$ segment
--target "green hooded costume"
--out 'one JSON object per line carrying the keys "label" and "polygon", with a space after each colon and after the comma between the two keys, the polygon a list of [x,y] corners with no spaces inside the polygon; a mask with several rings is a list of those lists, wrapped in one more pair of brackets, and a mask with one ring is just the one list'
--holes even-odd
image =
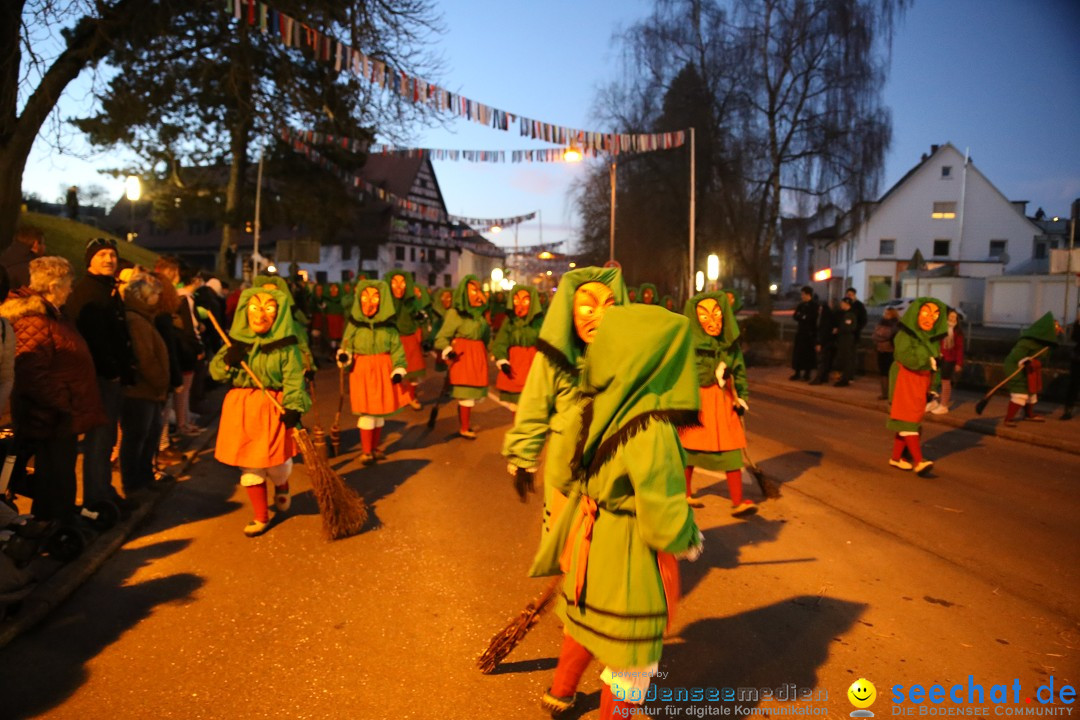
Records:
{"label": "green hooded costume", "polygon": [[734,288],[724,288],[720,291],[731,296],[729,299],[733,313],[737,314],[743,308],[743,301],[741,291]]}
{"label": "green hooded costume", "polygon": [[[354,413],[376,417],[387,417],[401,410],[403,401],[391,387],[391,374],[405,370],[407,362],[405,352],[396,328],[396,315],[389,286],[384,281],[364,280],[357,283],[340,351],[350,353],[349,365],[354,365],[355,369],[350,375],[350,397]],[[362,292],[369,287],[375,288],[379,294],[379,307],[371,318],[363,314],[361,300]],[[356,383],[368,383],[372,387],[357,387]],[[389,355],[389,363],[384,358],[380,361],[376,356]]]}
{"label": "green hooded costume", "polygon": [[[291,310],[294,320],[294,326],[298,343],[300,347],[306,370],[312,370],[315,366],[311,351],[307,329],[310,322],[294,299]],[[273,275],[257,275],[252,282],[252,286],[256,288],[272,285],[281,292],[292,297],[287,282],[279,276]]]}
{"label": "green hooded costume", "polygon": [[675,299],[670,295],[666,295],[661,299],[660,305],[666,309],[672,312],[678,312],[678,308]]}
{"label": "green hooded costume", "polygon": [[[1004,360],[1004,371],[1007,376],[1018,370],[1020,361],[1025,358],[1031,357],[1045,347],[1056,347],[1059,342],[1055,318],[1051,312],[1047,312],[1033,324],[1022,331],[1020,340],[1014,346]],[[1027,373],[1018,373],[1006,386],[1010,393],[1023,394],[1030,394]],[[1040,358],[1045,358],[1048,353],[1044,353]]]}
{"label": "green hooded costume", "polygon": [[[890,418],[887,422],[887,428],[896,432],[920,432],[928,392],[937,390],[940,386],[940,376],[931,363],[931,357],[936,363],[940,361],[940,341],[948,332],[948,309],[945,303],[935,298],[919,297],[909,306],[900,320],[899,329],[894,339],[894,361],[890,369]],[[940,315],[929,332],[918,327],[918,317],[921,307],[927,304],[937,305]],[[901,373],[901,366],[907,371]]]}
{"label": "green hooded costume", "polygon": [[548,532],[559,511],[556,489],[566,485],[570,460],[573,454],[576,430],[580,423],[580,401],[577,385],[580,359],[585,349],[585,343],[579,338],[573,322],[574,295],[578,287],[589,282],[600,282],[612,289],[616,306],[629,304],[620,268],[583,267],[575,269],[562,276],[558,290],[550,302],[544,317],[537,342],[538,353],[533,362],[518,402],[514,425],[505,435],[502,453],[513,466],[530,470],[537,469],[542,448],[547,444],[543,475],[544,502],[543,530]]}
{"label": "green hooded costume", "polygon": [[406,285],[403,298],[394,297],[392,293],[393,305],[396,315],[396,322],[398,331],[401,336],[414,334],[418,326],[414,315],[416,308],[416,301],[414,289],[414,280],[412,272],[401,270],[391,270],[384,274],[383,279],[389,288],[394,277],[399,276],[404,277]]}
{"label": "green hooded costume", "polygon": [[[344,315],[345,309],[341,283],[326,283],[323,296],[323,312],[328,315]],[[332,288],[337,288],[337,294],[333,295]]]}
{"label": "green hooded costume", "polygon": [[637,288],[633,286],[627,286],[626,290],[627,292],[628,303],[640,303],[640,295]]}
{"label": "green hooded costume", "polygon": [[[659,305],[661,301],[661,297],[655,285],[651,283],[643,283],[638,290],[638,298],[637,302],[642,304]],[[646,303],[646,290],[651,290],[651,302]]]}
{"label": "green hooded costume", "polygon": [[[717,387],[716,371],[722,361],[726,366],[728,376],[727,382],[731,384],[737,397],[746,400],[749,394],[745,361],[739,342],[740,330],[726,293],[722,291],[700,293],[690,298],[684,306],[683,315],[690,320],[690,334],[694,349],[698,383],[702,391]],[[746,445],[743,435],[739,449],[712,451],[687,449],[687,464],[705,469],[724,472],[739,469],[743,466],[741,447]],[[721,310],[722,322],[720,336],[712,336],[706,333],[697,316],[697,304],[708,298],[714,299]],[[715,418],[703,418],[703,431],[715,434],[726,427]],[[730,406],[730,399],[725,397],[723,403]],[[698,447],[693,441],[687,440],[688,444]],[[727,406],[721,411],[727,413]]]}
{"label": "green hooded costume", "polygon": [[[479,289],[481,284],[477,277],[471,274],[465,276],[454,291],[452,308],[445,313],[443,323],[434,341],[434,347],[440,353],[452,344],[455,338],[479,341],[486,345],[490,338],[490,328],[483,314],[486,308],[486,303],[476,307],[469,304],[467,289],[468,283],[473,281]],[[480,387],[476,386],[451,384],[451,396],[456,399],[476,400],[487,396],[487,386]]]}
{"label": "green hooded costume", "polygon": [[[522,391],[514,391],[512,387],[521,387],[525,382],[527,373],[523,374],[525,365],[532,362],[531,355],[527,363],[522,359],[520,368],[515,365],[516,358],[510,358],[511,348],[535,348],[543,318],[538,292],[534,287],[520,284],[515,286],[504,296],[507,318],[500,327],[489,348],[498,366],[503,361],[510,363],[514,373],[514,378],[507,378],[500,372],[497,382],[501,400],[510,403],[517,403]],[[528,312],[524,318],[517,316],[513,303],[514,296],[523,291],[528,292],[530,300]]]}
{"label": "green hooded costume", "polygon": [[[575,428],[569,474],[564,471],[559,488],[570,496],[553,532],[544,537],[530,573],[535,576],[565,572],[556,603],[567,633],[612,670],[649,667],[660,659],[664,633],[674,609],[667,599],[677,597],[678,571],[670,554],[660,562],[656,553],[680,554],[698,542],[698,529],[684,495],[683,455],[677,427],[698,422],[698,391],[688,319],[657,307],[631,305],[609,309],[584,357],[579,386],[582,399],[581,423]],[[670,570],[663,579],[660,564]]]}

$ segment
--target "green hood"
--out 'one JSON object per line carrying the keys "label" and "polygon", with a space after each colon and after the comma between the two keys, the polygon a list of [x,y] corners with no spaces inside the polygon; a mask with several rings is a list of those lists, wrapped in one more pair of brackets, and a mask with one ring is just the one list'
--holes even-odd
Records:
{"label": "green hood", "polygon": [[[945,303],[935,298],[927,297],[921,297],[914,300],[905,312],[900,321],[900,325],[908,332],[916,337],[928,342],[936,341],[948,333],[948,309]],[[917,321],[920,308],[927,303],[936,304],[940,311],[939,317],[931,331],[925,332],[920,329]]]}
{"label": "green hood", "polygon": [[588,282],[601,282],[613,290],[615,305],[628,305],[626,288],[623,282],[621,269],[615,268],[585,267],[572,270],[562,275],[557,291],[549,303],[540,332],[539,341],[564,357],[572,372],[584,348],[583,344],[578,337],[573,324],[573,297],[577,288]]}
{"label": "green hood", "polygon": [[432,298],[426,286],[416,282],[413,287],[420,292],[418,298],[414,291],[414,301],[418,309],[426,309],[432,306]]}
{"label": "green hood", "polygon": [[252,281],[252,287],[258,288],[268,284],[274,286],[279,290],[285,293],[291,294],[286,281],[282,277],[275,275],[257,275]]}
{"label": "green hood", "polygon": [[520,291],[524,290],[530,293],[530,308],[528,313],[524,320],[525,324],[531,324],[543,311],[540,301],[540,296],[535,287],[521,284],[516,284],[507,294],[506,301],[504,305],[504,310],[508,315],[510,319],[515,320],[519,319],[514,311],[513,300],[514,296]]}
{"label": "green hood", "polygon": [[651,289],[653,294],[652,305],[659,305],[661,301],[660,295],[655,285],[651,283],[644,283],[638,288],[637,301],[639,303],[645,304],[644,300],[644,296],[646,289]]}
{"label": "green hood", "polygon": [[678,312],[677,302],[673,297],[669,295],[665,295],[660,302],[660,306],[672,312]]}
{"label": "green hood", "polygon": [[[239,299],[231,328],[228,334],[231,339],[256,347],[278,341],[291,336],[296,337],[297,335],[292,312],[293,304],[289,294],[276,289],[269,290],[258,287],[253,287],[243,291]],[[278,311],[275,321],[270,330],[264,335],[257,335],[249,328],[247,314],[247,306],[251,298],[258,293],[266,293],[272,296],[278,303]]]}
{"label": "green hood", "polygon": [[395,308],[399,308],[403,302],[410,301],[415,302],[414,288],[414,278],[412,272],[397,269],[388,271],[384,274],[382,280],[386,282],[387,286],[391,284],[392,278],[399,275],[405,278],[406,282],[406,286],[403,299],[393,298],[393,303]]}
{"label": "green hood", "polygon": [[700,404],[697,374],[691,342],[691,326],[688,319],[659,307],[633,304],[609,309],[585,355],[580,385],[582,393],[592,398],[583,415],[583,426],[573,464],[575,468],[588,469],[590,476],[631,435],[645,426],[650,418],[659,415],[679,426],[697,424]]}
{"label": "green hood", "polygon": [[640,302],[640,295],[637,287],[631,286],[626,286],[627,293],[628,303],[633,303]]}
{"label": "green hood", "polygon": [[743,303],[741,292],[734,288],[723,288],[722,292],[732,294],[731,306],[734,313],[738,313],[742,309]]}
{"label": "green hood", "polygon": [[452,298],[454,289],[438,287],[433,289],[431,292],[431,309],[440,317],[444,317],[448,308],[444,308],[440,300],[441,295],[445,292],[450,292]]}
{"label": "green hood", "polygon": [[[350,317],[356,324],[372,326],[394,320],[396,313],[393,303],[385,301],[392,296],[389,286],[386,282],[378,280],[365,280],[356,283],[353,293],[354,297],[350,312]],[[375,287],[379,291],[380,303],[376,314],[370,318],[366,317],[362,312],[360,302],[361,291],[367,287]]]}
{"label": "green hood", "polygon": [[[735,314],[724,291],[698,293],[690,298],[684,306],[683,315],[690,320],[690,332],[694,348],[712,351],[718,346],[723,349],[729,348],[738,340],[740,333],[739,328]],[[716,337],[710,336],[705,332],[697,318],[696,311],[696,304],[707,298],[712,298],[717,301],[722,311],[723,323],[720,336]]]}
{"label": "green hood", "polygon": [[507,295],[506,291],[500,290],[496,291],[492,290],[489,295],[488,308],[489,312],[493,315],[507,313]]}
{"label": "green hood", "polygon": [[1057,324],[1052,312],[1048,312],[1021,333],[1021,338],[1028,338],[1047,345],[1057,345],[1059,341],[1057,330]]}
{"label": "green hood", "polygon": [[474,275],[470,274],[463,277],[454,291],[452,307],[461,315],[476,318],[482,317],[486,309],[486,303],[477,307],[473,307],[468,303],[467,290],[467,284],[471,281],[476,283],[478,287],[482,288],[482,284],[478,278]]}

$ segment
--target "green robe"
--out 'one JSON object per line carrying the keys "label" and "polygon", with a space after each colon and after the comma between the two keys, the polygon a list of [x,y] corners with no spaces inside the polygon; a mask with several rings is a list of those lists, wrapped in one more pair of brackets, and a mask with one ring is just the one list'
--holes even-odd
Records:
{"label": "green robe", "polygon": [[[1004,371],[1007,376],[1019,370],[1019,362],[1024,358],[1033,356],[1045,347],[1056,347],[1058,340],[1056,329],[1056,322],[1051,311],[1047,313],[1021,333],[1021,338],[1011,350],[1004,361]],[[1008,382],[1006,386],[1010,393],[1025,394],[1029,393],[1026,373],[1021,372]],[[1048,352],[1040,356],[1040,363],[1046,363]]]}
{"label": "green robe", "polygon": [[[307,413],[311,406],[311,400],[306,390],[303,376],[304,368],[291,311],[292,302],[290,296],[277,290],[269,290],[253,286],[241,294],[229,335],[231,342],[241,342],[249,347],[245,361],[268,390],[283,390],[282,404],[285,408]],[[257,335],[249,328],[246,307],[252,296],[259,293],[268,293],[278,301],[278,314],[270,330],[265,335]],[[223,360],[228,347],[223,346],[210,361],[209,372],[213,379],[236,388],[253,388],[258,386],[242,367],[228,367]]]}
{"label": "green robe", "polygon": [[[454,292],[453,307],[446,312],[443,323],[435,338],[434,347],[440,353],[451,344],[454,338],[477,340],[487,344],[490,338],[490,327],[483,316],[485,306],[474,307],[468,304],[467,284],[471,281],[480,285],[479,281],[474,275],[468,275],[463,278]],[[487,396],[487,387],[478,387],[451,385],[451,396],[456,399],[479,399]]]}
{"label": "green robe", "polygon": [[[508,311],[507,318],[502,324],[490,346],[490,350],[496,361],[508,360],[510,347],[535,347],[543,320],[538,291],[533,286],[517,285],[507,294],[505,306]],[[513,309],[513,297],[521,290],[529,291],[531,300],[528,313],[524,318],[518,317]],[[500,391],[500,399],[505,402],[517,403],[522,394]]]}
{"label": "green robe", "polygon": [[[383,300],[391,297],[389,287],[384,281],[363,280],[357,283],[354,294],[354,302],[347,320],[341,347],[343,351],[361,355],[390,354],[394,368],[406,368],[406,357],[394,322],[395,316],[393,304]],[[369,318],[363,314],[360,305],[361,291],[370,286],[376,287],[380,295],[380,305],[374,316]]]}
{"label": "green robe", "polygon": [[[899,372],[899,364],[910,370],[918,372],[932,371],[930,389],[936,392],[940,387],[940,374],[932,369],[931,358],[940,363],[940,341],[947,333],[947,322],[948,308],[943,302],[935,298],[920,297],[913,302],[905,312],[899,323],[899,329],[894,339],[894,362],[890,369],[890,403],[893,398]],[[938,305],[940,313],[936,324],[930,331],[924,331],[918,327],[918,314],[921,307],[929,302]],[[887,422],[887,428],[895,432],[919,432],[922,424],[891,418]]]}
{"label": "green robe", "polygon": [[[688,320],[658,307],[634,305],[610,309],[585,356],[579,382],[582,410],[569,472],[563,472],[560,488],[569,494],[567,509],[558,518],[555,530],[544,537],[530,574],[536,575],[558,574],[562,557],[567,561],[556,608],[567,633],[612,670],[646,667],[659,661],[668,617],[668,606],[658,565],[657,552],[682,553],[697,541],[698,529],[685,498],[684,458],[676,426],[696,422],[699,407]],[[591,516],[591,547],[585,552]],[[595,503],[595,515],[581,512]],[[585,580],[578,594],[579,575]]]}

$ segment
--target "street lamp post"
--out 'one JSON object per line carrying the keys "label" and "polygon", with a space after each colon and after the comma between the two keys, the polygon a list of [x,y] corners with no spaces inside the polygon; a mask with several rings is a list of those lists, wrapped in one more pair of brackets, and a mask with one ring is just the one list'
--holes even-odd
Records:
{"label": "street lamp post", "polygon": [[128,175],[125,181],[125,195],[129,202],[129,230],[127,236],[127,241],[132,242],[135,236],[133,213],[134,205],[141,197],[141,182],[138,176],[134,175]]}
{"label": "street lamp post", "polygon": [[610,205],[610,228],[609,251],[609,261],[614,262],[614,249],[616,221],[616,162],[612,161],[610,165],[610,192],[611,196]]}
{"label": "street lamp post", "polygon": [[694,282],[695,245],[696,229],[695,224],[696,220],[695,216],[696,200],[696,165],[695,142],[695,128],[689,128],[690,138],[690,191],[689,196],[690,200],[689,215],[689,268],[690,282]]}

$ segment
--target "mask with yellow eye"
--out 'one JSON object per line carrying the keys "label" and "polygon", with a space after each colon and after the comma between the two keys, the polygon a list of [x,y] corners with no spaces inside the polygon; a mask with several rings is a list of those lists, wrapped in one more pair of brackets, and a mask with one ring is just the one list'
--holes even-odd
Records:
{"label": "mask with yellow eye", "polygon": [[268,293],[257,293],[250,298],[247,308],[247,316],[249,328],[256,334],[262,335],[270,331],[274,324],[278,313],[278,301]]}
{"label": "mask with yellow eye", "polygon": [[487,302],[478,283],[470,281],[466,284],[466,289],[468,304],[472,307],[481,307]]}
{"label": "mask with yellow eye", "polygon": [[579,338],[586,343],[591,343],[608,308],[614,305],[615,301],[613,292],[610,287],[600,282],[594,281],[583,284],[574,292],[573,305],[574,326]]}
{"label": "mask with yellow eye", "polygon": [[441,293],[440,297],[440,301],[444,309],[450,309],[452,305],[453,299],[452,291],[446,290]]}
{"label": "mask with yellow eye", "polygon": [[422,298],[422,294],[419,286],[414,286],[413,291],[414,289],[414,295],[417,300],[421,300]]}
{"label": "mask with yellow eye", "polygon": [[340,293],[340,287],[336,283],[331,285],[329,289],[329,293],[331,297],[338,297]]}
{"label": "mask with yellow eye", "polygon": [[365,317],[372,317],[378,312],[380,303],[380,294],[378,288],[372,286],[368,286],[361,291],[360,298],[360,303],[361,311]]}
{"label": "mask with yellow eye", "polygon": [[654,291],[650,288],[646,288],[642,294],[642,303],[652,305],[654,298]]}
{"label": "mask with yellow eye", "polygon": [[391,277],[390,288],[393,296],[398,299],[404,298],[407,284],[405,276],[401,275],[395,275]]}
{"label": "mask with yellow eye", "polygon": [[919,310],[917,318],[917,324],[920,329],[925,332],[931,331],[938,321],[940,314],[940,308],[934,303],[924,303]]}
{"label": "mask with yellow eye", "polygon": [[513,306],[516,317],[524,318],[528,315],[531,304],[531,296],[529,292],[525,290],[519,290],[513,297]]}
{"label": "mask with yellow eye", "polygon": [[723,315],[721,307],[715,298],[706,298],[696,304],[695,308],[698,321],[706,334],[715,337],[719,336],[723,327]]}

